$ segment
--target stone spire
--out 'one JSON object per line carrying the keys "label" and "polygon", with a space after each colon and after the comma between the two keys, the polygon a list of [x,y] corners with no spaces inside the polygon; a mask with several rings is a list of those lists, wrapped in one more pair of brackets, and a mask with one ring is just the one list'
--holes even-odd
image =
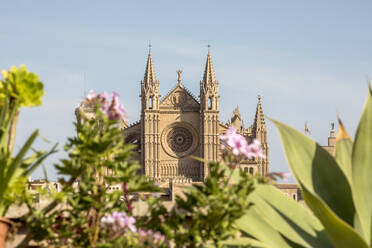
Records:
{"label": "stone spire", "polygon": [[204,73],[203,78],[200,83],[200,95],[201,105],[202,109],[207,110],[212,110],[214,111],[219,110],[219,105],[218,101],[219,97],[219,88],[217,80],[216,80],[214,71],[210,52],[208,51],[207,59]]}
{"label": "stone spire", "polygon": [[[149,51],[146,68],[143,83],[145,84],[146,88],[151,87],[151,85],[156,84],[157,82],[154,67],[153,63],[152,58],[151,50],[149,50]],[[151,48],[151,45],[150,46]]]}
{"label": "stone spire", "polygon": [[238,106],[234,109],[233,114],[231,120],[231,124],[237,128],[237,130],[240,130],[242,126],[242,121],[240,113]]}
{"label": "stone spire", "polygon": [[262,96],[258,95],[258,102],[257,104],[255,117],[253,127],[253,131],[256,132],[260,129],[266,129],[265,121],[263,112],[261,102],[261,97]]}
{"label": "stone spire", "polygon": [[204,87],[207,88],[209,86],[217,84],[215,77],[215,75],[212,62],[211,55],[209,51],[208,50],[208,54],[205,69],[203,79]]}
{"label": "stone spire", "polygon": [[145,71],[144,78],[141,82],[141,95],[140,95],[142,99],[142,110],[149,109],[155,110],[158,109],[160,101],[159,86],[159,82],[156,78],[151,51],[151,43],[149,46],[149,51],[146,68]]}

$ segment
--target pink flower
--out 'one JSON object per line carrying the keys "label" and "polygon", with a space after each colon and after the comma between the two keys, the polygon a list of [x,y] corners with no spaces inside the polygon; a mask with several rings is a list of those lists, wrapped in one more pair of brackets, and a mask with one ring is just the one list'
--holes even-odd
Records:
{"label": "pink flower", "polygon": [[146,237],[147,233],[143,230],[141,230],[143,229],[139,230],[139,233],[140,239],[144,239]]}
{"label": "pink flower", "polygon": [[105,216],[101,218],[101,225],[105,225],[110,224],[110,225],[115,223],[115,219],[111,216]]}
{"label": "pink flower", "polygon": [[156,232],[154,236],[154,239],[156,243],[159,242],[165,241],[163,240],[165,239],[163,235],[162,235],[158,232]]}
{"label": "pink flower", "polygon": [[113,92],[111,103],[108,109],[107,113],[110,120],[121,120],[126,118],[126,113],[122,104],[120,104],[119,94],[117,92]]}
{"label": "pink flower", "polygon": [[105,114],[106,114],[110,120],[122,120],[126,118],[126,114],[125,110],[123,106],[120,102],[120,98],[118,93],[117,92],[113,92],[112,97],[110,102],[109,99],[109,95],[107,92],[103,92],[99,94],[97,94],[94,90],[90,90],[90,91],[86,98],[88,102],[96,104],[99,104],[101,112]]}
{"label": "pink flower", "polygon": [[136,232],[137,230],[135,225],[136,221],[134,217],[132,216],[126,216],[128,215],[124,212],[113,212],[111,215],[107,216],[101,218],[101,225],[108,225],[112,226],[116,231],[120,226],[120,229],[128,229],[133,232]]}
{"label": "pink flower", "polygon": [[254,158],[255,157],[260,157],[265,158],[265,156],[261,148],[261,143],[256,139],[254,139],[253,143],[252,143],[245,147],[244,153],[247,158],[250,159]]}
{"label": "pink flower", "polygon": [[230,148],[232,152],[235,156],[244,155],[249,159],[251,159],[255,157],[265,157],[262,151],[260,142],[258,140],[254,140],[252,144],[248,144],[248,143],[245,137],[235,132],[237,131],[235,127],[231,126],[226,132],[225,134],[220,136],[223,151],[224,150]]}
{"label": "pink flower", "polygon": [[86,98],[87,98],[88,101],[90,101],[94,102],[95,101],[97,97],[97,93],[93,90],[90,90]]}

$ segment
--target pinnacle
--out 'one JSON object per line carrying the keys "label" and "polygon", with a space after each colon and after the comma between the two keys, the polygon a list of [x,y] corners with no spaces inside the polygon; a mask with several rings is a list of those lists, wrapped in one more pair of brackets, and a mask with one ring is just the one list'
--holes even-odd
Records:
{"label": "pinnacle", "polygon": [[263,112],[261,102],[261,97],[262,96],[258,95],[258,101],[256,111],[254,123],[254,125],[263,125],[263,126],[265,125],[265,121]]}
{"label": "pinnacle", "polygon": [[238,106],[234,109],[233,114],[233,116],[239,116],[240,118],[240,112]]}
{"label": "pinnacle", "polygon": [[203,80],[205,84],[215,83],[216,82],[215,75],[212,62],[211,55],[209,51],[208,54],[205,69]]}
{"label": "pinnacle", "polygon": [[156,81],[156,77],[153,63],[152,58],[151,52],[149,52],[147,62],[146,69],[144,77],[144,83],[148,84],[155,83]]}

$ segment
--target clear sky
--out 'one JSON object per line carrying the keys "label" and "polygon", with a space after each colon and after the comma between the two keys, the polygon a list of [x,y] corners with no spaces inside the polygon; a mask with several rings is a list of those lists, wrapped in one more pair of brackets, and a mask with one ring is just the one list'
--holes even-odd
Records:
{"label": "clear sky", "polygon": [[[357,125],[367,92],[366,74],[372,76],[372,1],[191,1],[67,1],[10,1],[0,0],[0,69],[7,69],[12,65],[26,64],[30,70],[39,74],[45,85],[45,96],[41,107],[22,110],[17,135],[18,147],[36,127],[51,144],[39,141],[35,147],[47,149],[57,141],[61,151],[67,137],[74,135],[74,109],[89,89],[112,91],[117,90],[128,113],[129,123],[139,119],[140,101],[140,80],[143,79],[149,39],[153,45],[152,51],[156,74],[160,82],[161,94],[165,95],[177,81],[176,69],[182,69],[184,85],[197,95],[205,64],[208,41],[212,46],[211,50],[216,76],[220,84],[221,121],[226,121],[231,115],[234,108],[238,105],[246,125],[251,125],[254,117],[258,93],[262,96],[264,114],[303,130],[306,120],[314,138],[322,144],[326,144],[331,122],[336,122],[336,111],[340,114],[352,136]],[[271,171],[288,171],[278,134],[272,124],[268,123]],[[50,179],[58,177],[52,165],[66,155],[62,151],[46,161],[45,165]],[[32,178],[44,177],[42,171],[38,170]]]}

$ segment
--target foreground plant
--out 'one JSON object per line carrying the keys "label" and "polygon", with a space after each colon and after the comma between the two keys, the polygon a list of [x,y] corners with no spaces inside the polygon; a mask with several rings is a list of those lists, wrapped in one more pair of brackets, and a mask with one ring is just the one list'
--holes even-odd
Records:
{"label": "foreground plant", "polygon": [[260,185],[251,195],[254,205],[237,223],[241,230],[245,235],[241,238],[226,243],[238,245],[249,244],[261,247],[338,247],[343,248],[358,247],[372,247],[372,127],[372,92],[371,87],[368,92],[367,101],[361,117],[354,142],[350,138],[340,121],[340,126],[336,141],[336,156],[332,156],[317,143],[297,130],[277,121],[272,120],[279,131],[288,163],[302,191],[303,197],[309,210],[304,208],[294,201],[286,197],[270,185]]}
{"label": "foreground plant", "polygon": [[[210,173],[203,183],[195,184],[185,189],[184,195],[177,195],[174,207],[169,211],[162,205],[160,199],[153,199],[150,205],[150,217],[145,224],[150,227],[159,230],[178,247],[219,247],[223,245],[223,241],[231,238],[235,238],[239,231],[235,223],[239,219],[240,219],[252,205],[250,197],[257,184],[266,181],[258,178],[253,177],[239,168],[239,164],[243,159],[263,156],[260,146],[255,142],[251,144],[247,143],[244,137],[237,133],[235,128],[231,127],[221,138],[223,144],[224,156],[225,160],[221,162],[205,161],[201,160],[199,161],[208,163]],[[239,177],[239,181],[235,180]]]}
{"label": "foreground plant", "polygon": [[[140,165],[133,158],[132,145],[125,144],[119,124],[125,113],[120,103],[118,94],[114,92],[110,100],[107,93],[98,94],[92,90],[85,100],[84,105],[94,110],[94,115],[89,115],[83,111],[78,113],[79,122],[76,123],[77,137],[70,138],[65,148],[69,156],[56,166],[60,174],[70,177],[68,181],[61,180],[63,190],[55,199],[60,205],[55,204],[46,211],[39,211],[30,205],[31,213],[27,221],[32,230],[32,239],[48,247],[170,247],[202,247],[206,245],[221,246],[221,241],[236,237],[240,233],[235,223],[252,206],[249,196],[253,191],[256,184],[263,181],[240,170],[239,163],[244,159],[263,156],[260,146],[256,141],[250,144],[232,128],[222,137],[226,165],[216,162],[206,161],[210,167],[210,175],[204,183],[196,184],[186,190],[182,196],[177,195],[173,209],[168,211],[159,197],[159,188],[144,176],[137,174]],[[141,216],[133,216],[133,201],[141,198],[147,204],[148,213]],[[120,185],[121,190],[111,191],[109,187]],[[147,199],[140,196],[145,194],[149,195]],[[240,142],[229,142],[236,139]]]}
{"label": "foreground plant", "polygon": [[55,145],[49,152],[43,151],[34,151],[28,156],[34,142],[38,136],[38,130],[33,132],[16,154],[13,149],[17,124],[18,117],[21,107],[28,107],[37,106],[41,104],[43,93],[43,85],[38,76],[32,72],[28,72],[27,67],[23,65],[19,68],[12,66],[9,71],[2,71],[3,78],[0,82],[0,247],[2,246],[6,236],[7,229],[11,222],[4,218],[9,208],[13,204],[21,204],[30,196],[27,193],[27,187],[28,179],[31,174],[51,153],[55,152]]}
{"label": "foreground plant", "polygon": [[[132,221],[131,227],[135,224],[133,214],[132,195],[137,192],[151,192],[158,189],[144,177],[137,174],[137,170],[140,168],[138,162],[131,159],[133,145],[124,144],[122,131],[119,127],[119,122],[124,116],[124,112],[118,96],[115,92],[110,100],[106,94],[96,94],[91,92],[85,102],[94,108],[96,117],[90,118],[83,113],[78,113],[80,121],[76,123],[77,136],[69,139],[64,149],[68,152],[68,157],[55,166],[60,174],[71,178],[67,181],[61,180],[63,191],[59,200],[61,208],[57,206],[45,217],[45,212],[34,209],[30,203],[32,213],[27,221],[32,230],[32,239],[43,242],[39,244],[51,247],[124,247],[124,244],[129,244],[133,247],[141,247],[141,243],[137,241],[141,238],[139,233],[135,231],[140,229],[129,228],[130,232],[127,232],[126,225],[122,226],[121,230],[117,229],[118,234],[111,232],[107,225],[109,218],[114,219],[115,212],[125,213],[125,218],[118,219],[118,221]],[[120,190],[110,190],[111,186],[120,187]]]}

